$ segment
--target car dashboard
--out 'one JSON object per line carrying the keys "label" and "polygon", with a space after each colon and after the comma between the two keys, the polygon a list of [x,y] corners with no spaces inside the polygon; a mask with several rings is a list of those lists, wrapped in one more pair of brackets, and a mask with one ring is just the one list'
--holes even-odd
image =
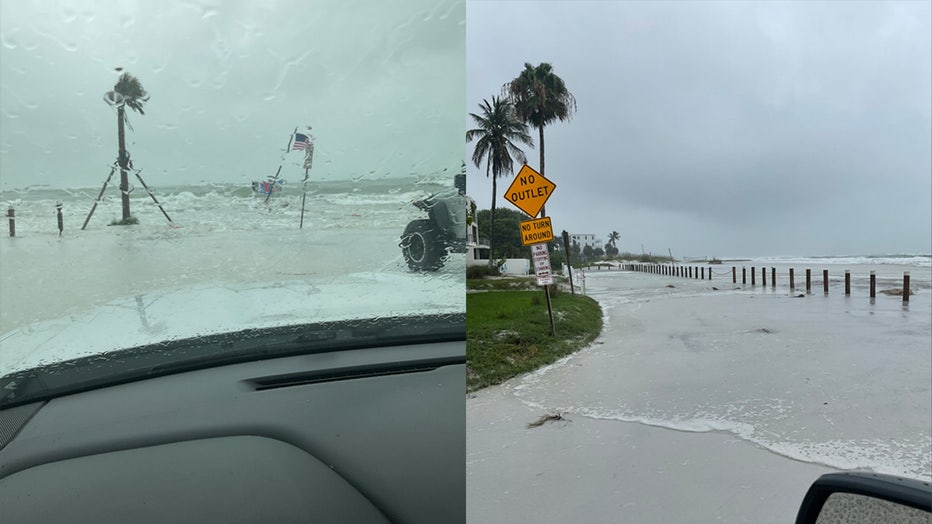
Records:
{"label": "car dashboard", "polygon": [[19,405],[0,411],[0,521],[5,522],[396,522],[465,522],[465,333],[462,340],[356,349],[263,359],[163,375]]}

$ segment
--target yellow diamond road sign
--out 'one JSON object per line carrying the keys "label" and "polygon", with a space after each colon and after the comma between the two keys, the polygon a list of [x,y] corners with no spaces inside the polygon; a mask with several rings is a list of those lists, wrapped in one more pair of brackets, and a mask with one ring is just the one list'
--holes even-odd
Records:
{"label": "yellow diamond road sign", "polygon": [[553,240],[553,233],[550,217],[543,217],[543,218],[520,222],[520,230],[523,244],[526,245],[549,242]]}
{"label": "yellow diamond road sign", "polygon": [[536,217],[555,188],[555,184],[525,164],[505,193],[505,198],[511,203],[532,217]]}

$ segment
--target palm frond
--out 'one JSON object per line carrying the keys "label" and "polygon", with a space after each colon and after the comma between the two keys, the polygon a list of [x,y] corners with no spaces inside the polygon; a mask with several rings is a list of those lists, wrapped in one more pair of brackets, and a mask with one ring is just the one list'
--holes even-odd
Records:
{"label": "palm frond", "polygon": [[502,94],[512,102],[516,113],[521,120],[538,128],[548,125],[556,120],[565,121],[569,120],[576,111],[576,100],[573,94],[567,89],[564,81],[554,73],[550,63],[542,63],[535,67],[529,63],[525,63],[525,69],[513,80],[503,85]]}
{"label": "palm frond", "polygon": [[518,146],[519,142],[533,147],[533,141],[525,124],[518,119],[510,102],[503,97],[493,96],[491,100],[484,100],[479,105],[482,114],[473,113],[469,114],[477,127],[466,132],[467,142],[476,141],[472,157],[473,164],[480,169],[484,158],[492,177],[499,177],[512,172],[515,158],[523,163],[525,159],[524,154]]}
{"label": "palm frond", "polygon": [[136,111],[144,115],[143,103],[149,101],[149,96],[139,80],[128,73],[124,72],[120,77],[114,87],[114,91],[122,95],[127,106]]}

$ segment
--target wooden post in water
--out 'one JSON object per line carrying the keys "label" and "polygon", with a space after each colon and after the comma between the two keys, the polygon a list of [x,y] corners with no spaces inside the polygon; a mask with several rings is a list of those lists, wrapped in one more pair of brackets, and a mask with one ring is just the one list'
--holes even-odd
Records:
{"label": "wooden post in water", "polygon": [[754,286],[756,285],[756,267],[752,265],[751,270],[751,285]]}
{"label": "wooden post in water", "polygon": [[909,284],[910,286],[910,276],[908,271],[905,271],[903,279],[903,302],[905,303],[909,302],[910,289]]}
{"label": "wooden post in water", "polygon": [[772,266],[771,271],[771,284],[774,289],[776,286],[776,268]]}
{"label": "wooden post in water", "polygon": [[850,270],[845,270],[845,294],[846,296],[850,296]]}
{"label": "wooden post in water", "polygon": [[701,279],[704,280],[705,280],[705,267],[702,267],[701,270]]}
{"label": "wooden post in water", "polygon": [[826,269],[824,270],[823,271],[823,289],[826,296],[829,292],[828,275],[828,270]]}
{"label": "wooden post in water", "polygon": [[15,212],[13,207],[9,207],[8,210],[7,215],[9,219],[9,237],[15,237]]}
{"label": "wooden post in water", "polygon": [[733,265],[732,270],[733,284],[736,284],[737,280],[736,279],[736,267],[734,266]]}
{"label": "wooden post in water", "polygon": [[870,271],[870,286],[869,295],[871,299],[875,298],[876,294],[876,280],[875,271]]}
{"label": "wooden post in water", "polygon": [[806,290],[807,294],[812,292],[811,291],[811,269],[806,268]]}
{"label": "wooden post in water", "polygon": [[63,223],[62,204],[59,200],[54,207],[56,207],[57,223],[59,232],[59,236],[62,236],[63,230]]}
{"label": "wooden post in water", "polygon": [[767,274],[766,267],[762,267],[761,270],[762,282],[762,286],[766,288],[767,282]]}
{"label": "wooden post in water", "polygon": [[571,290],[571,295],[575,295],[575,290],[573,282],[572,265],[571,266],[570,255],[571,252],[569,238],[567,231],[563,230],[561,235],[563,240],[564,250],[567,260],[567,268],[569,277],[569,281]]}
{"label": "wooden post in water", "polygon": [[746,285],[746,268],[744,265],[742,268],[742,285]]}
{"label": "wooden post in water", "polygon": [[789,270],[789,274],[790,288],[791,292],[795,290],[795,285],[794,268],[790,268]]}
{"label": "wooden post in water", "polygon": [[692,266],[689,266],[688,269],[688,278],[692,278]]}

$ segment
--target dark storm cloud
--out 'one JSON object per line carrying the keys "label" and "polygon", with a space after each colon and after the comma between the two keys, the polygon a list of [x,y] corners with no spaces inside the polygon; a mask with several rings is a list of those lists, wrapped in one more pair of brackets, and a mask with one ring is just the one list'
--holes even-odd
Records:
{"label": "dark storm cloud", "polygon": [[41,184],[75,187],[99,185],[115,155],[115,114],[100,99],[118,78],[117,65],[139,78],[151,96],[144,116],[129,114],[135,130],[128,138],[134,160],[148,171],[150,183],[246,181],[271,174],[294,126],[312,125],[316,136],[315,175],[326,178],[420,174],[458,168],[462,138],[452,130],[463,128],[464,3],[423,0],[402,4],[360,2],[348,10],[339,1],[217,2],[208,0],[152,2],[0,2],[0,169],[4,188]]}

